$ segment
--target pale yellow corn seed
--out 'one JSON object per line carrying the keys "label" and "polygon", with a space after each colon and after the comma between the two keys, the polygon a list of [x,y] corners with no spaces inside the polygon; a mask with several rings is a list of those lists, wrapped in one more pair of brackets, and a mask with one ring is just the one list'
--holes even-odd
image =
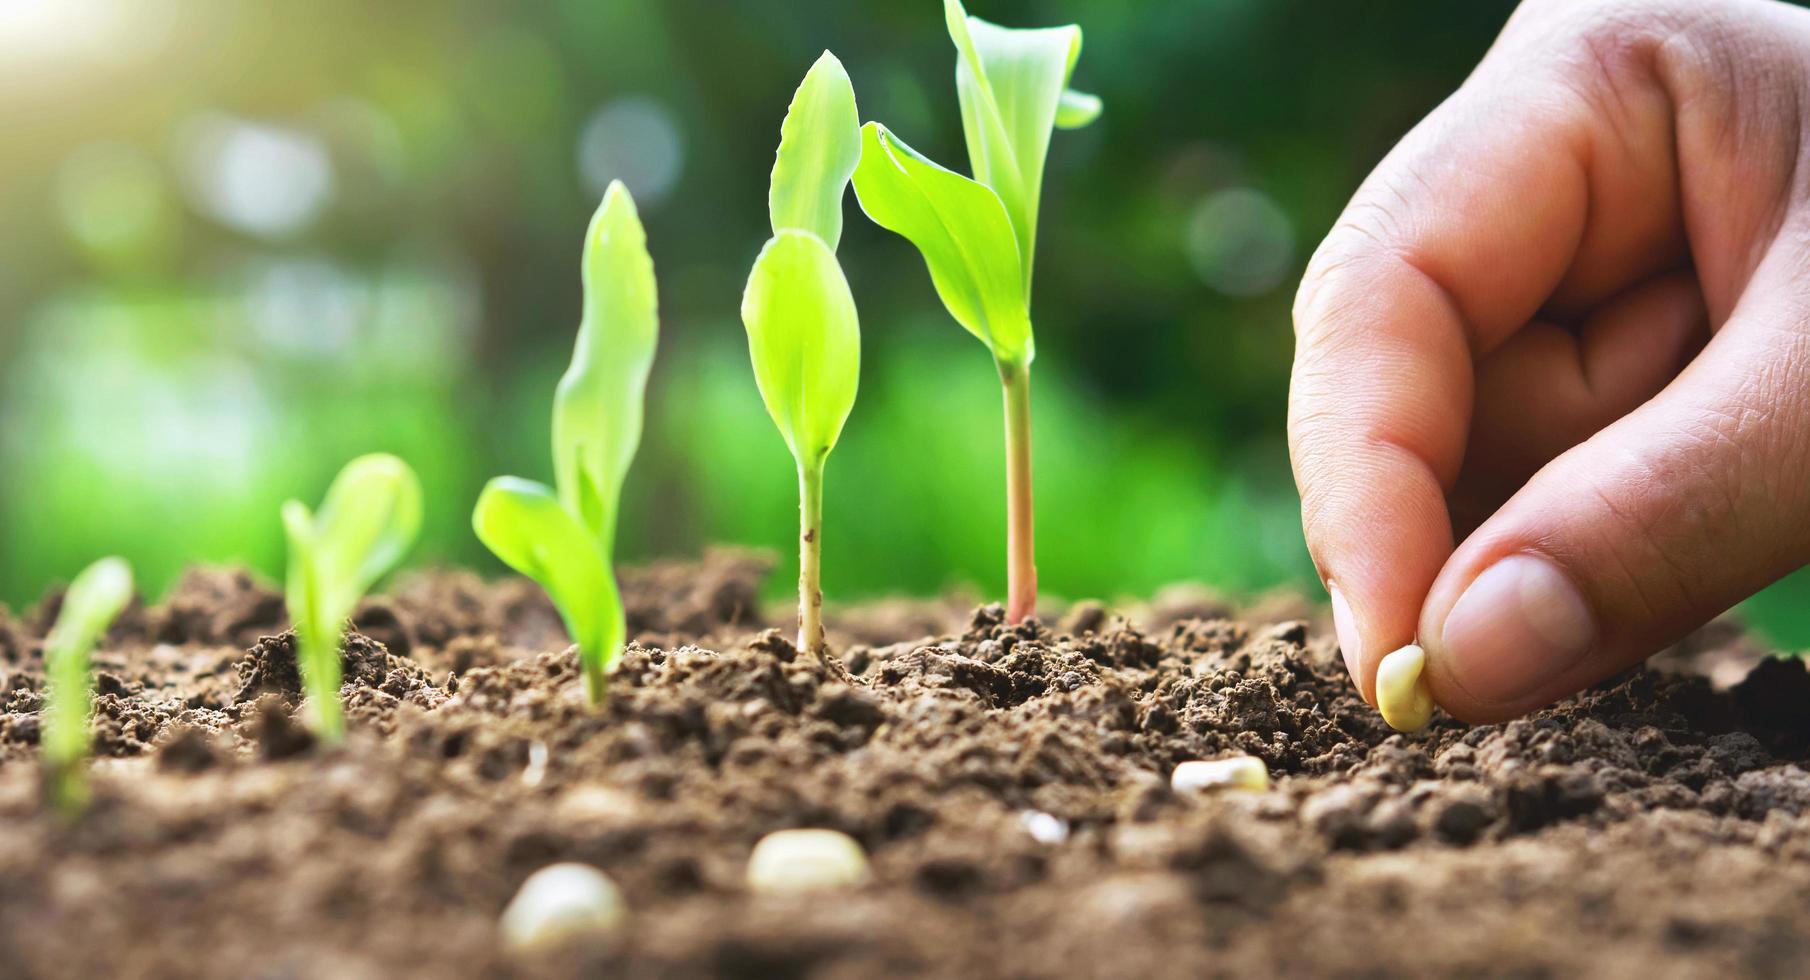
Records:
{"label": "pale yellow corn seed", "polygon": [[1263,792],[1269,789],[1267,768],[1261,759],[1249,756],[1238,756],[1224,759],[1186,761],[1177,765],[1172,774],[1171,787],[1178,792],[1212,789],[1222,789]]}
{"label": "pale yellow corn seed", "polygon": [[774,832],[759,840],[751,854],[747,869],[747,883],[752,890],[759,892],[796,892],[828,890],[858,886],[869,879],[868,863],[861,845],[846,834],[830,829],[793,829]]}
{"label": "pale yellow corn seed", "polygon": [[1424,676],[1425,652],[1419,645],[1410,644],[1388,654],[1379,664],[1376,683],[1377,705],[1385,721],[1398,732],[1413,732],[1425,727],[1430,719],[1435,704]]}
{"label": "pale yellow corn seed", "polygon": [[575,939],[618,932],[627,918],[626,902],[610,877],[589,865],[567,862],[544,867],[527,878],[501,916],[499,932],[506,947],[516,951],[550,948]]}

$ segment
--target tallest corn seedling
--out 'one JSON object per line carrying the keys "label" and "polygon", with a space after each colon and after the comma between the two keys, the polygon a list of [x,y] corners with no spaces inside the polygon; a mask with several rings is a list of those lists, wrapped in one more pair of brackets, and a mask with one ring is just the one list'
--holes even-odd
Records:
{"label": "tallest corn seedling", "polygon": [[1004,393],[1008,543],[1008,621],[1017,622],[1034,612],[1036,599],[1029,370],[1034,355],[1030,290],[1043,171],[1052,129],[1084,127],[1100,115],[1099,99],[1066,88],[1082,46],[1078,26],[1010,30],[967,15],[959,0],[945,0],[945,19],[957,52],[956,82],[973,179],[952,172],[916,152],[877,122],[863,127],[862,154],[853,179],[858,200],[872,221],[910,240],[924,256],[936,291],[955,320],[989,347]]}

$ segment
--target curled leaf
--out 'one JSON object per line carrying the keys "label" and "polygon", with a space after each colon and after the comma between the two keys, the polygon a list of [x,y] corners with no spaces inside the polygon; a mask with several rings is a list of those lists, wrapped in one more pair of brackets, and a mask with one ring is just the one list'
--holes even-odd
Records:
{"label": "curled leaf", "polygon": [[1084,128],[1092,123],[1103,113],[1103,102],[1098,96],[1068,88],[1062,93],[1055,120],[1055,126],[1060,129],[1069,130]]}
{"label": "curled leaf", "polygon": [[1010,217],[995,190],[945,168],[917,153],[878,123],[870,122],[863,127],[863,151],[853,179],[858,201],[872,221],[910,240],[923,256],[939,296],[955,320],[986,344],[1002,364],[1026,364],[1035,356],[1023,272]]}
{"label": "curled leaf", "polygon": [[626,630],[625,617],[610,564],[583,524],[565,508],[554,490],[535,482],[507,476],[491,479],[482,492],[473,513],[473,528],[478,538],[505,564],[541,585],[556,606],[573,641],[578,645],[594,700],[600,700],[603,677],[624,646]]}
{"label": "curled leaf", "polygon": [[1042,181],[1051,133],[1054,127],[1073,128],[1090,123],[1101,111],[1100,99],[1066,89],[1082,47],[1082,34],[1078,26],[1021,29],[1006,28],[966,14],[960,0],[945,0],[945,22],[958,52],[957,87],[974,178],[996,190],[1010,215],[1018,242],[1027,291],[1031,280]]}
{"label": "curled leaf", "polygon": [[796,228],[816,234],[834,252],[843,227],[842,199],[861,152],[861,136],[854,91],[842,63],[825,50],[798,87],[782,125],[781,138],[770,182],[769,207],[773,232]]}
{"label": "curled leaf", "polygon": [[658,328],[656,283],[644,231],[631,196],[619,180],[610,186],[587,231],[582,264],[585,301],[572,362],[557,386],[553,419],[553,453],[559,498],[584,524],[606,554],[612,550],[622,483],[642,435],[644,394],[657,343]]}
{"label": "curled leaf", "polygon": [[768,410],[801,465],[821,460],[834,445],[855,401],[859,370],[860,337],[855,303],[836,257],[824,241],[808,231],[782,230],[763,247],[747,282],[741,309],[758,386]]}

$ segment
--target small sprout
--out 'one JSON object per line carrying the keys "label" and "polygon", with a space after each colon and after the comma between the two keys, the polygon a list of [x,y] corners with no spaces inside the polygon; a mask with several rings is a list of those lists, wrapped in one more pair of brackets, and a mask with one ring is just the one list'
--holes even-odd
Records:
{"label": "small sprout", "polygon": [[92,708],[91,650],[131,599],[134,583],[130,566],[118,557],[106,557],[94,563],[80,573],[66,591],[58,617],[45,642],[44,657],[49,699],[44,711],[41,757],[46,794],[52,806],[66,814],[76,813],[86,804],[88,793],[84,767],[90,748],[90,720]]}
{"label": "small sprout", "polygon": [[869,876],[867,860],[860,844],[846,834],[830,829],[793,829],[770,833],[757,843],[751,854],[747,870],[747,885],[756,892],[797,892],[829,890],[857,886],[867,881]]}
{"label": "small sprout", "polygon": [[402,558],[414,542],[422,522],[422,491],[416,474],[399,458],[386,454],[371,454],[354,459],[336,476],[317,514],[295,499],[284,503],[281,513],[290,548],[285,600],[295,629],[298,665],[319,737],[334,742],[343,736],[344,725],[339,696],[341,681],[341,642],[346,623],[367,591]]}
{"label": "small sprout", "polygon": [[584,864],[567,862],[546,866],[528,877],[505,909],[499,924],[504,946],[515,952],[549,950],[577,938],[613,935],[622,925],[627,915],[626,902],[614,882],[600,870]]}
{"label": "small sprout", "polygon": [[626,620],[611,565],[622,485],[641,438],[645,387],[655,351],[658,329],[655,279],[643,229],[630,194],[619,181],[610,185],[587,233],[582,262],[585,302],[572,363],[557,387],[553,419],[553,451],[557,490],[515,477],[496,477],[485,486],[472,515],[477,537],[505,564],[539,583],[555,604],[579,653],[589,702],[600,705],[606,693],[606,677],[626,643]]}
{"label": "small sprout", "polygon": [[1020,813],[1020,824],[1029,835],[1039,843],[1051,846],[1061,844],[1068,838],[1070,830],[1067,821],[1047,812],[1035,810],[1027,810]]}
{"label": "small sprout", "polygon": [[841,200],[860,154],[861,137],[853,90],[841,63],[825,51],[799,87],[783,123],[769,197],[774,236],[764,245],[747,282],[741,308],[756,379],[767,409],[796,461],[800,492],[799,649],[821,653],[824,638],[821,616],[821,534],[824,467],[854,404],[859,372],[859,325],[853,298],[833,250],[842,227]]}
{"label": "small sprout", "polygon": [[1223,759],[1186,761],[1177,765],[1172,773],[1171,788],[1178,793],[1220,789],[1265,793],[1269,788],[1269,778],[1265,763],[1259,758],[1248,756],[1237,756]]}
{"label": "small sprout", "polygon": [[1030,291],[1043,170],[1052,129],[1086,126],[1101,113],[1100,99],[1066,88],[1082,46],[1080,28],[1008,29],[968,16],[958,0],[945,0],[945,20],[957,50],[957,86],[973,179],[955,173],[918,154],[877,122],[864,126],[861,158],[852,179],[862,208],[872,221],[908,239],[922,253],[937,293],[953,318],[990,348],[1004,393],[1007,486],[1008,622],[1018,622],[1034,612],[1037,591],[1034,545],[1029,369],[1035,353],[1030,308]]}
{"label": "small sprout", "polygon": [[1410,644],[1386,655],[1379,665],[1376,680],[1377,705],[1386,723],[1399,732],[1415,732],[1425,727],[1430,720],[1434,706],[1432,695],[1423,674],[1425,663],[1425,651],[1418,645]]}

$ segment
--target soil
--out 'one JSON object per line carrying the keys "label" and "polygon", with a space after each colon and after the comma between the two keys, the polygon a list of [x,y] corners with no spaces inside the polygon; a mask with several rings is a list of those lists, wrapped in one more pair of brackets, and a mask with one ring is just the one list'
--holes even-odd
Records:
{"label": "soil", "polygon": [[[1792,976],[1810,972],[1810,681],[1801,661],[1770,659],[1726,622],[1711,626],[1662,660],[1523,721],[1472,728],[1443,718],[1419,735],[1395,735],[1352,693],[1318,609],[1283,599],[1238,613],[1197,589],[1113,609],[1089,601],[1017,627],[961,598],[831,610],[831,658],[798,654],[757,602],[765,561],[728,552],[624,574],[634,634],[603,709],[589,709],[554,612],[529,584],[442,573],[417,576],[361,608],[346,654],[347,742],[323,748],[300,725],[293,649],[276,592],[240,570],[196,569],[162,605],[129,609],[97,653],[95,800],[83,816],[63,820],[41,808],[36,761],[42,642],[59,597],[17,617],[0,611],[0,976],[345,977],[410,976],[1042,977],[1365,976]],[[627,931],[536,956],[508,955],[497,943],[497,915],[530,872],[564,859],[602,867],[621,885],[632,913]],[[754,895],[741,884],[748,851],[764,833],[798,825],[843,829],[868,849],[873,882],[836,894]],[[1243,752],[1264,758],[1275,780],[1269,793],[1174,794],[1166,779],[1176,762]]]}

